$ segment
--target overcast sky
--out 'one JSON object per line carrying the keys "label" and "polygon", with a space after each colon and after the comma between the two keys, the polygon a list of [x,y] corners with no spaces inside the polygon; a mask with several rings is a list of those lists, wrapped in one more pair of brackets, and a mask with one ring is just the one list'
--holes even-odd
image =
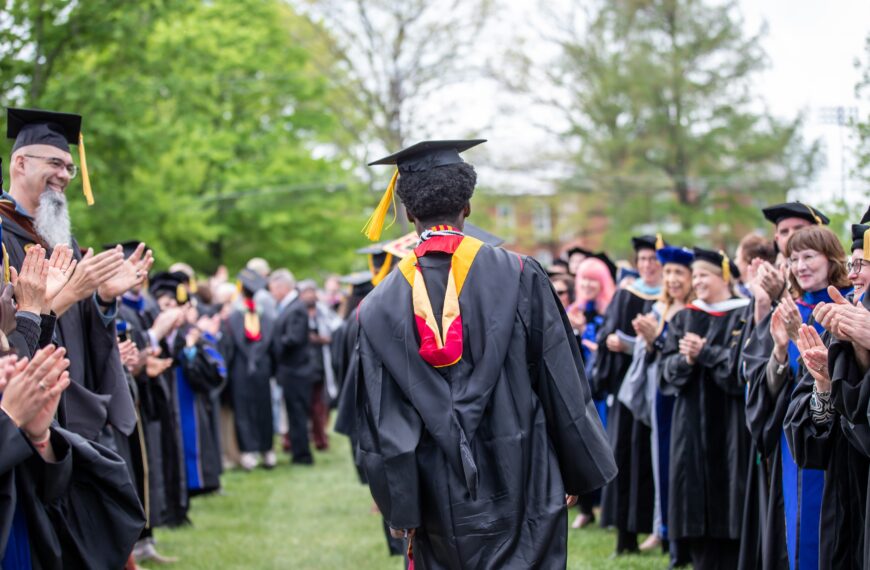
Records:
{"label": "overcast sky", "polygon": [[[747,33],[754,33],[766,21],[768,30],[762,42],[770,59],[770,68],[756,78],[758,91],[774,114],[791,118],[800,113],[806,114],[805,139],[822,141],[827,164],[809,188],[796,191],[792,197],[820,202],[819,197],[832,198],[841,195],[841,169],[840,127],[821,124],[821,108],[840,106],[859,109],[862,117],[870,116],[870,102],[857,100],[853,89],[861,74],[854,66],[855,59],[864,56],[864,41],[870,29],[870,0],[739,0],[746,21]],[[472,84],[455,88],[450,104],[461,109],[458,121],[465,132],[455,134],[467,135],[479,127],[490,141],[487,147],[488,161],[522,163],[526,157],[538,154],[543,149],[559,150],[558,141],[534,124],[553,122],[555,116],[527,112],[494,84]],[[534,37],[533,22],[540,22],[538,0],[504,0],[504,8],[498,16],[498,23],[489,33],[481,52],[499,53],[516,33]],[[538,183],[542,175],[527,168],[525,176],[487,168],[481,181],[488,186],[506,186],[521,187]],[[865,199],[867,190],[858,181],[846,179],[846,192],[851,199]],[[843,141],[847,148],[847,170],[852,166],[849,147],[854,146],[854,138],[846,128]],[[547,50],[546,46],[531,43],[534,50]]]}

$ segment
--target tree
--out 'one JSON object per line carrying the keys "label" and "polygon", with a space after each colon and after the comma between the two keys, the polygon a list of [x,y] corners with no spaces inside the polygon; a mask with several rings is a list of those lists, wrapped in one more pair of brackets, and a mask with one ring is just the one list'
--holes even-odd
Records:
{"label": "tree", "polygon": [[511,86],[522,91],[524,85],[550,85],[554,94],[538,101],[561,109],[566,125],[558,131],[576,151],[571,158],[575,165],[575,175],[564,181],[564,190],[606,195],[612,221],[608,235],[623,244],[633,231],[662,228],[688,243],[696,241],[700,231],[719,245],[739,239],[739,230],[729,224],[734,220],[760,221],[758,206],[784,197],[786,191],[807,181],[816,164],[816,147],[805,147],[799,136],[800,119],[781,121],[768,112],[753,91],[752,79],[766,62],[758,35],[746,37],[736,3],[701,0],[621,0],[597,3],[584,14],[565,15],[551,29],[560,51],[557,60],[541,68],[545,76],[537,78],[528,58],[516,57],[525,73]]}
{"label": "tree", "polygon": [[[492,0],[450,0],[443,2],[431,2],[427,0],[296,0],[293,4],[308,17],[324,49],[314,55],[314,62],[329,83],[332,95],[326,102],[344,129],[343,151],[363,165],[374,154],[401,149],[411,143],[413,138],[426,138],[445,124],[444,110],[436,104],[445,87],[469,78],[479,72],[468,64],[466,55],[472,51],[492,9]],[[385,172],[377,178],[384,183],[370,184],[380,192],[391,174]],[[399,213],[402,231],[407,231],[405,217]]]}
{"label": "tree", "polygon": [[[75,229],[83,244],[92,245],[123,239],[142,239],[155,249],[160,265],[182,260],[208,271],[223,262],[236,269],[255,254],[302,274],[345,269],[352,259],[351,249],[360,241],[357,224],[342,224],[342,217],[362,219],[361,189],[330,145],[337,125],[322,102],[330,93],[297,32],[309,29],[308,23],[281,1],[233,0],[156,2],[119,5],[111,2],[14,2],[15,26],[8,34],[17,36],[13,49],[0,51],[0,56],[18,66],[19,72],[2,76],[5,102],[81,112],[97,206],[85,210],[81,200],[70,198]],[[52,65],[43,75],[31,71],[45,52],[52,52]],[[45,25],[45,14],[52,14],[51,25]]]}

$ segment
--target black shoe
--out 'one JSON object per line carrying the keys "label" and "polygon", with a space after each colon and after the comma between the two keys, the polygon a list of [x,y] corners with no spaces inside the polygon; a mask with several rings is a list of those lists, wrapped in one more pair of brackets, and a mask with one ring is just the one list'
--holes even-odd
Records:
{"label": "black shoe", "polygon": [[310,456],[306,457],[294,457],[291,461],[292,464],[301,465],[313,465],[314,461],[313,457]]}

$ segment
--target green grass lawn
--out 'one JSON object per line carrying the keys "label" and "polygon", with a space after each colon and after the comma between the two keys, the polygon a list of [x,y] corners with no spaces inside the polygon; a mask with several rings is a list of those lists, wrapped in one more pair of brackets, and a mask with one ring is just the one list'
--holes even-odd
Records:
{"label": "green grass lawn", "polygon": [[[219,495],[194,498],[189,516],[194,525],[174,530],[158,529],[156,533],[159,549],[163,553],[181,559],[172,568],[197,570],[236,569],[311,569],[401,570],[401,560],[388,557],[380,517],[371,513],[372,500],[366,487],[359,484],[351,461],[347,439],[333,434],[331,451],[316,454],[316,465],[309,467],[291,466],[284,456],[273,471],[258,469],[251,473],[233,471],[223,475],[224,493]],[[573,570],[600,568],[617,569],[650,569],[667,568],[666,557],[659,555],[639,555],[607,560],[614,547],[615,534],[596,527],[570,531],[568,567]],[[147,569],[161,566],[144,564]]]}

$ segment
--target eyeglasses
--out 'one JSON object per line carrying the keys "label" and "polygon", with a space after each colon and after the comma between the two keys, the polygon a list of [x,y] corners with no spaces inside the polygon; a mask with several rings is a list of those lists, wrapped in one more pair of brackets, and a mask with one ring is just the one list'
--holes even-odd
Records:
{"label": "eyeglasses", "polygon": [[798,256],[793,256],[789,258],[788,262],[790,266],[796,267],[801,261],[805,264],[811,264],[820,254],[815,252],[811,252]]}
{"label": "eyeglasses", "polygon": [[857,259],[856,261],[848,260],[846,263],[846,267],[848,274],[856,273],[860,273],[862,269],[863,265],[865,261],[864,259]]}
{"label": "eyeglasses", "polygon": [[65,169],[71,179],[76,177],[78,169],[76,165],[72,163],[67,163],[60,158],[36,155],[25,154],[24,157],[39,159],[43,160],[55,169]]}
{"label": "eyeglasses", "polygon": [[559,296],[568,294],[570,292],[566,289],[555,289],[555,291]]}

